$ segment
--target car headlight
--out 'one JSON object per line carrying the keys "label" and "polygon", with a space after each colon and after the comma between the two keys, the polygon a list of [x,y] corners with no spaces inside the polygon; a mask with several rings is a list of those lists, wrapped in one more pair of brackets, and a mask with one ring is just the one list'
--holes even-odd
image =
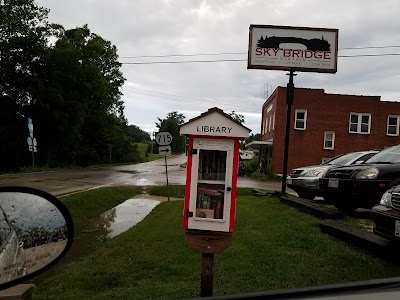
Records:
{"label": "car headlight", "polygon": [[319,169],[315,170],[311,170],[307,172],[302,176],[306,177],[318,177],[323,171],[322,169]]}
{"label": "car headlight", "polygon": [[391,207],[391,198],[392,194],[390,192],[386,191],[383,195],[380,201],[380,204],[387,207]]}
{"label": "car headlight", "polygon": [[378,174],[379,174],[379,170],[376,168],[369,168],[360,172],[356,175],[356,179],[373,179],[377,178]]}

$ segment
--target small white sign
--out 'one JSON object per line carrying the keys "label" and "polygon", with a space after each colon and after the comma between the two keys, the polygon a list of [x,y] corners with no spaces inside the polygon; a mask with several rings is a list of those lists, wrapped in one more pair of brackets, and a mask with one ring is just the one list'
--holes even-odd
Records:
{"label": "small white sign", "polygon": [[159,154],[163,154],[168,155],[166,154],[171,154],[171,146],[169,145],[167,146],[160,146],[159,149]]}
{"label": "small white sign", "polygon": [[172,134],[168,132],[159,132],[156,136],[155,140],[158,145],[163,146],[171,144],[172,140]]}
{"label": "small white sign", "polygon": [[31,138],[33,138],[33,126],[32,119],[30,118],[28,118],[28,127],[29,133]]}
{"label": "small white sign", "polygon": [[[36,148],[37,145],[37,141],[36,138],[33,138],[33,144]],[[35,150],[35,152],[36,152],[36,151]]]}
{"label": "small white sign", "polygon": [[28,137],[27,140],[28,145],[31,146],[33,143],[33,141],[31,137]]}

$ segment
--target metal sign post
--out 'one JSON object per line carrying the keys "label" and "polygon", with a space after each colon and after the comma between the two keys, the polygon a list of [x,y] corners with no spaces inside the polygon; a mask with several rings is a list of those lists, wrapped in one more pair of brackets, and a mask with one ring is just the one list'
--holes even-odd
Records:
{"label": "metal sign post", "polygon": [[172,141],[172,137],[171,133],[167,132],[160,132],[156,135],[155,139],[157,143],[159,146],[159,154],[164,153],[165,164],[166,172],[167,189],[167,193],[168,201],[170,201],[169,190],[168,170],[167,163],[167,153],[171,153],[171,148],[170,144]]}
{"label": "metal sign post", "polygon": [[294,93],[294,87],[293,78],[295,75],[292,69],[289,74],[289,81],[287,85],[287,93],[286,106],[287,104],[286,113],[286,122],[285,137],[284,154],[283,167],[282,186],[282,190],[281,192],[284,196],[286,193],[286,183],[287,171],[288,157],[289,139],[291,115],[291,108],[293,103]]}
{"label": "metal sign post", "polygon": [[[330,73],[337,73],[338,43],[338,29],[299,27],[264,25],[250,25],[249,32],[248,69],[283,70],[290,71],[289,83],[287,84],[286,115],[286,125],[283,167],[282,189],[281,193],[285,195],[286,191],[286,183],[288,160],[291,107],[293,103],[294,87],[293,80],[294,72],[301,71],[307,72]],[[284,47],[281,45],[290,45],[290,47]]]}
{"label": "metal sign post", "polygon": [[28,118],[28,126],[29,136],[27,139],[29,150],[32,154],[32,167],[34,167],[34,152],[37,152],[37,142],[35,138],[33,136],[33,123],[31,118]]}

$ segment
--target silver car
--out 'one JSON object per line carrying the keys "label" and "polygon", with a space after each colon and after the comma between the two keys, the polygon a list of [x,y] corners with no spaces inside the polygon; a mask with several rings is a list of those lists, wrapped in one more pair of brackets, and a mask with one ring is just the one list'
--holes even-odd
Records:
{"label": "silver car", "polygon": [[319,188],[319,179],[332,167],[349,165],[358,164],[360,165],[380,151],[375,150],[365,151],[353,152],[341,155],[338,156],[319,165],[309,166],[293,169],[287,179],[287,186],[297,192],[300,197],[311,200],[318,196],[323,196],[322,192]]}

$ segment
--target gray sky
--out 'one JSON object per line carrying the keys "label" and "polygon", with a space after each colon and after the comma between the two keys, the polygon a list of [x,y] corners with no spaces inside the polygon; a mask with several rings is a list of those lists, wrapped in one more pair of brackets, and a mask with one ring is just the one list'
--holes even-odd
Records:
{"label": "gray sky", "polygon": [[[68,29],[87,24],[91,31],[110,41],[117,46],[121,62],[141,62],[199,60],[247,59],[249,24],[276,25],[333,28],[339,29],[339,55],[383,54],[400,52],[400,0],[338,0],[334,1],[298,0],[235,0],[229,1],[207,0],[118,0],[114,1],[100,0],[72,0],[66,1],[38,0],[39,5],[50,9],[49,18],[51,22],[59,23]],[[123,88],[125,108],[125,114],[129,122],[148,132],[154,130],[157,117],[165,117],[168,112],[179,111],[189,119],[215,106],[229,112],[233,110],[245,115],[245,125],[256,133],[260,133],[261,108],[266,99],[264,95],[279,86],[286,86],[288,79],[285,71],[247,70],[247,61],[202,63],[123,65],[122,69],[126,82]],[[400,56],[379,56],[375,57],[339,57],[337,74],[299,73],[294,80],[295,87],[322,88],[328,93],[367,95],[377,95],[388,101],[400,101]],[[244,53],[225,55],[123,58],[131,56],[146,56],[208,54],[217,53]],[[384,46],[399,46],[391,48],[371,49],[342,49],[354,47],[379,47]]]}

